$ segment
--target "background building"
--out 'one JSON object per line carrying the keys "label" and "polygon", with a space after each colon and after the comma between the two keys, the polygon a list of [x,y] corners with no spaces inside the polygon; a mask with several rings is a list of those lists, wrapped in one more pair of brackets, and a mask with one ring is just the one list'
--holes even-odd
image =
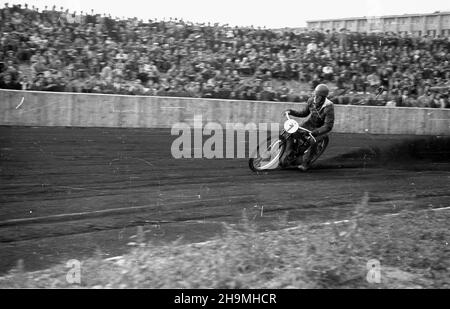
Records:
{"label": "background building", "polygon": [[393,32],[402,34],[407,33],[420,36],[427,35],[434,37],[438,35],[443,36],[450,36],[450,11],[442,12],[438,11],[430,14],[412,14],[396,15],[364,17],[320,20],[315,20],[307,21],[307,26],[308,30],[334,30],[338,31],[343,28],[355,32]]}

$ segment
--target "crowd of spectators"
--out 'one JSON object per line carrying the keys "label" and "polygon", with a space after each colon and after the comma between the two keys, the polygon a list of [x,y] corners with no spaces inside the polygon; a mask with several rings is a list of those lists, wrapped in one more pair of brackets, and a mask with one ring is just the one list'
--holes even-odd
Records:
{"label": "crowd of spectators", "polygon": [[[450,37],[415,37],[390,33],[352,33],[344,29],[329,31],[305,31],[299,34],[289,30],[274,30],[250,27],[231,27],[227,25],[194,23],[176,19],[147,21],[114,17],[88,12],[71,12],[55,6],[41,11],[34,7],[5,4],[0,13],[0,88],[29,90],[190,97],[275,101],[304,101],[318,83],[332,84],[332,101],[341,104],[360,104],[449,108],[450,50]],[[386,90],[376,97],[381,85]]]}

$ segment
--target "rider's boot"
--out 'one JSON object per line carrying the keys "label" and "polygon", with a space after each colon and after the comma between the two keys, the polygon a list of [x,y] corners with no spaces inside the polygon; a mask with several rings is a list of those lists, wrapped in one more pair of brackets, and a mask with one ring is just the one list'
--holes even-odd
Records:
{"label": "rider's boot", "polygon": [[298,166],[298,169],[302,170],[300,171],[306,172],[309,168],[310,167],[304,164],[302,164]]}
{"label": "rider's boot", "polygon": [[311,149],[308,149],[305,153],[303,157],[303,163],[297,166],[300,170],[305,172],[306,171],[309,169],[310,165],[309,154]]}

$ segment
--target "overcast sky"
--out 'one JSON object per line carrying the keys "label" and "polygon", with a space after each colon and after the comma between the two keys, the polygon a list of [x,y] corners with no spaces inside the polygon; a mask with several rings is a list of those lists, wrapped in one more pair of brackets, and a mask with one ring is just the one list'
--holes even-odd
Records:
{"label": "overcast sky", "polygon": [[208,22],[244,26],[265,26],[269,28],[294,27],[306,26],[306,21],[314,19],[337,18],[367,16],[376,16],[390,14],[421,13],[430,13],[436,11],[450,11],[450,1],[446,0],[310,0],[306,1],[298,0],[127,0],[121,1],[113,0],[109,1],[103,0],[10,0],[6,1],[0,0],[2,8],[5,2],[22,4],[27,3],[42,8],[46,5],[68,8],[72,11],[89,11],[93,8],[95,13],[107,13],[113,16],[137,17],[146,20],[156,18],[160,19],[174,17],[195,22]]}

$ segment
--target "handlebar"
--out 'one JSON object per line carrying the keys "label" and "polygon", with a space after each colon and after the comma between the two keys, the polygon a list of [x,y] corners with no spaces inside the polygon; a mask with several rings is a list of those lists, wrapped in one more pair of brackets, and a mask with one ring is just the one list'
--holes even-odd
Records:
{"label": "handlebar", "polygon": [[287,111],[285,111],[285,115],[288,120],[292,119],[289,117],[289,112]]}
{"label": "handlebar", "polygon": [[[312,136],[312,131],[309,130],[300,126],[299,125],[299,129],[300,129],[308,133],[308,135],[315,141],[313,142],[317,142],[317,141],[313,135]],[[285,115],[288,120],[292,119],[289,116],[289,112],[287,111],[285,111]]]}

